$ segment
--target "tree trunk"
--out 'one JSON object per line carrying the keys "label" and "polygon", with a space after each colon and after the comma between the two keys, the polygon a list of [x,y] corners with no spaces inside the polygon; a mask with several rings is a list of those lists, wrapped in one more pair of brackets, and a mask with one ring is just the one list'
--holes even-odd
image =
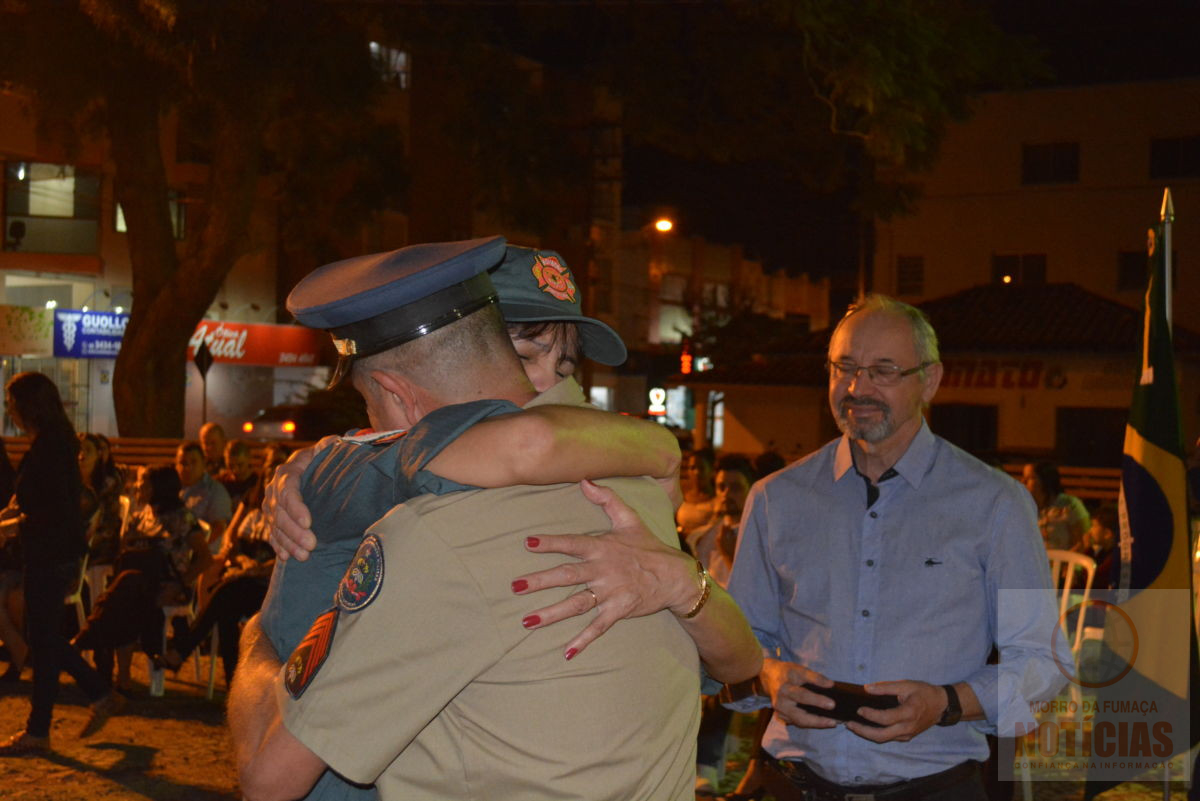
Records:
{"label": "tree trunk", "polygon": [[123,436],[172,437],[183,436],[187,344],[238,257],[244,253],[257,184],[263,114],[242,114],[218,108],[209,183],[204,204],[188,208],[203,217],[180,257],[171,229],[167,199],[167,185],[160,144],[158,104],[126,90],[118,107],[110,108],[109,128],[116,167],[117,195],[126,213],[134,290],[131,314],[115,369],[113,390],[119,433]]}

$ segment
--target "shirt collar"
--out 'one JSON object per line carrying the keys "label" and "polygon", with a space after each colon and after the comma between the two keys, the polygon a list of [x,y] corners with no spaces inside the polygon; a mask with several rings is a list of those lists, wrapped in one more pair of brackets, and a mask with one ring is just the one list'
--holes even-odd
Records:
{"label": "shirt collar", "polygon": [[533,398],[525,404],[523,408],[530,408],[540,405],[548,404],[577,406],[586,403],[581,387],[573,377],[567,377]]}
{"label": "shirt collar", "polygon": [[[914,488],[919,488],[922,479],[931,467],[934,458],[937,442],[926,422],[922,420],[921,427],[905,452],[892,468]],[[833,477],[835,482],[840,480],[854,467],[850,437],[844,434],[837,447],[833,464]]]}

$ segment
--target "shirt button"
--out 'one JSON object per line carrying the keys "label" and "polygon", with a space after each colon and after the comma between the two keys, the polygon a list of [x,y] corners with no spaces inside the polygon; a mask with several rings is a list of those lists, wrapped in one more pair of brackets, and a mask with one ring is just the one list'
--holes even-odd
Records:
{"label": "shirt button", "polygon": [[878,517],[878,513],[874,511],[870,511],[869,516],[874,519]]}
{"label": "shirt button", "polygon": [[858,784],[863,782],[863,777],[861,776],[855,776],[855,780]]}
{"label": "shirt button", "polygon": [[868,617],[871,615],[870,614],[869,610],[865,609],[861,610],[861,615],[864,617]]}
{"label": "shirt button", "polygon": [[869,567],[873,567],[875,563],[876,562],[872,559],[868,559],[867,561],[866,559],[866,565]]}
{"label": "shirt button", "polygon": [[861,671],[865,670],[865,664],[861,664],[857,665],[857,671]]}

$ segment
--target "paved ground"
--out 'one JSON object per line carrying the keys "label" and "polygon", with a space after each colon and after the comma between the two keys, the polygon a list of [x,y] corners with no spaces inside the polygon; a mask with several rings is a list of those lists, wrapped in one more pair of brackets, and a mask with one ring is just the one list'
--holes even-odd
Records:
{"label": "paved ground", "polygon": [[[45,756],[0,757],[0,799],[7,801],[142,801],[149,799],[168,801],[238,801],[241,797],[237,789],[229,741],[225,730],[223,700],[205,701],[204,692],[189,664],[176,679],[168,672],[164,697],[150,697],[146,692],[145,669],[134,669],[139,689],[124,714],[114,718],[99,732],[84,741],[75,736],[87,716],[83,695],[66,678],[55,713],[52,734],[53,753]],[[2,685],[0,692],[0,736],[22,728],[29,709],[30,671],[26,671],[25,680],[16,686]]]}

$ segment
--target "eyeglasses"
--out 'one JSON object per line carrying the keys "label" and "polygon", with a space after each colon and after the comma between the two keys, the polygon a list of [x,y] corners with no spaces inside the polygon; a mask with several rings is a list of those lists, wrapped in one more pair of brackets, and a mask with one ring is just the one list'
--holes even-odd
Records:
{"label": "eyeglasses", "polygon": [[861,366],[851,362],[840,362],[826,361],[826,367],[833,381],[843,381],[849,379],[857,379],[860,372],[866,372],[872,383],[878,386],[893,386],[898,384],[902,378],[916,373],[935,363],[933,362],[924,362],[912,368],[903,369],[893,364],[878,364],[866,366]]}

